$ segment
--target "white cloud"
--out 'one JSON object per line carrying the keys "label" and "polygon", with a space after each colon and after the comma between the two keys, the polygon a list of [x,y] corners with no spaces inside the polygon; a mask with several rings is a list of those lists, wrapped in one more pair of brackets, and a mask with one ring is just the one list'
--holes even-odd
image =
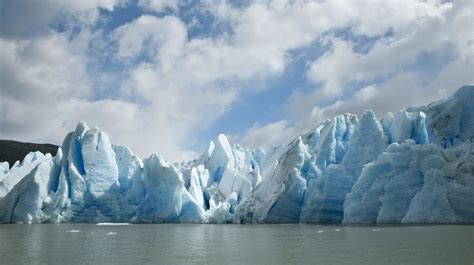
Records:
{"label": "white cloud", "polygon": [[6,96],[10,95],[16,98],[21,98],[27,100],[44,100],[49,98],[84,97],[88,96],[90,92],[89,82],[85,67],[85,61],[83,52],[85,43],[81,40],[88,37],[86,32],[84,35],[79,35],[71,43],[64,34],[50,34],[37,38],[20,41],[4,40],[0,39],[1,48],[0,51],[0,56],[2,63],[0,74],[2,81],[2,90]]}
{"label": "white cloud", "polygon": [[[315,83],[323,83],[322,89],[317,95],[313,95],[312,99],[332,97],[339,96],[343,92],[344,88],[348,83],[356,81],[370,81],[379,76],[389,75],[398,71],[404,66],[415,62],[418,56],[422,52],[437,52],[445,48],[445,46],[450,39],[446,39],[444,34],[433,34],[433,32],[442,32],[439,27],[444,27],[442,19],[437,12],[435,17],[424,17],[408,23],[414,23],[398,32],[394,32],[392,36],[381,38],[377,41],[367,54],[358,54],[354,53],[352,43],[335,38],[329,40],[332,46],[330,51],[312,63],[307,73],[308,79]],[[442,9],[447,13],[447,8]]]}
{"label": "white cloud", "polygon": [[[289,101],[289,108],[293,114],[301,115],[307,112],[314,106],[329,99],[340,96],[352,82],[375,82],[377,78],[384,78],[396,74],[415,62],[419,56],[425,53],[430,53],[440,55],[447,53],[452,53],[464,59],[472,49],[473,34],[468,32],[470,27],[464,27],[473,19],[472,12],[457,3],[454,7],[450,2],[436,7],[423,2],[418,5],[408,5],[406,10],[401,8],[397,9],[401,16],[400,22],[391,35],[378,39],[370,50],[365,54],[354,53],[353,42],[332,37],[327,38],[331,46],[330,50],[312,63],[309,68],[307,74],[308,79],[315,84],[322,84],[321,89],[316,89],[309,94],[295,91]],[[375,17],[367,15],[363,18],[370,21]],[[420,8],[414,10],[415,6]]]}
{"label": "white cloud", "polygon": [[85,23],[91,24],[98,18],[98,8],[100,8],[111,11],[118,5],[122,5],[125,0],[83,0],[79,1],[57,0],[44,0],[40,1],[32,0],[0,0],[0,7],[2,14],[0,17],[2,26],[0,28],[0,37],[16,38],[34,35],[48,30],[50,23],[62,16],[70,16],[80,20]]}
{"label": "white cloud", "polygon": [[187,34],[186,27],[180,19],[174,16],[168,16],[161,18],[147,15],[143,15],[134,21],[124,25],[115,30],[112,37],[118,40],[118,51],[117,56],[121,59],[126,59],[130,60],[144,54],[146,57],[155,61],[170,61],[175,59],[180,55],[187,38]]}
{"label": "white cloud", "polygon": [[237,139],[242,145],[251,148],[259,146],[268,146],[281,144],[290,139],[288,138],[294,135],[291,134],[294,133],[292,128],[287,120],[284,119],[273,123],[269,123],[263,126],[255,125],[246,131],[241,139]]}
{"label": "white cloud", "polygon": [[137,5],[147,10],[151,10],[157,12],[161,12],[165,10],[167,8],[169,8],[176,11],[178,10],[178,1],[176,0],[139,0]]}
{"label": "white cloud", "polygon": [[116,132],[121,129],[120,122],[129,122],[136,118],[137,107],[133,104],[115,100],[92,101],[93,94],[90,77],[86,68],[88,63],[86,52],[91,36],[87,31],[83,31],[72,39],[68,34],[52,33],[36,38],[18,41],[10,40],[0,40],[0,59],[2,63],[0,70],[1,88],[0,107],[0,134],[2,138],[43,142],[51,142],[59,145],[66,133],[74,128],[79,120],[85,120],[92,124],[108,127],[114,127]]}
{"label": "white cloud", "polygon": [[[322,94],[316,91],[308,95],[295,93],[289,104],[301,118],[293,122],[290,117],[265,125],[253,125],[241,138],[242,143],[249,146],[278,143],[309,128],[322,119],[344,111],[359,112],[371,105],[379,112],[400,108],[409,103],[417,104],[430,98],[427,94],[436,91],[431,99],[450,92],[441,88],[451,88],[460,82],[472,81],[472,37],[468,25],[472,18],[472,8],[433,2],[405,1],[374,2],[362,1],[258,1],[238,8],[225,1],[206,1],[206,9],[217,18],[216,22],[228,25],[228,31],[206,37],[189,37],[185,23],[175,15],[162,17],[144,15],[117,28],[110,35],[92,27],[99,18],[98,8],[112,10],[124,1],[68,1],[50,0],[39,4],[35,1],[2,1],[2,8],[7,15],[2,20],[1,40],[0,61],[1,94],[0,99],[0,137],[24,140],[57,143],[80,120],[85,120],[91,125],[97,125],[109,133],[114,143],[127,144],[142,157],[156,150],[172,160],[190,158],[196,154],[191,145],[198,140],[196,135],[208,128],[231,107],[243,91],[247,93],[257,90],[252,84],[283,74],[293,50],[303,49],[317,41],[330,41],[331,49],[318,59],[312,62],[307,75],[312,82],[326,84],[322,91],[330,97],[340,95],[349,81],[365,81],[371,85],[354,94],[353,98],[338,101],[325,107],[315,106]],[[419,83],[419,74],[403,70],[422,51],[438,52],[446,42],[457,57],[445,66],[429,85]],[[379,39],[367,54],[355,54],[351,42],[335,38],[330,32],[342,28],[349,29],[358,34],[378,36],[392,29],[393,35]],[[103,58],[124,67],[112,77],[113,82],[102,82],[96,78],[110,78],[106,72],[92,72],[90,64],[99,62]],[[166,9],[177,11],[181,3],[174,1],[141,0],[139,4],[143,9],[160,12]],[[59,17],[72,18],[62,33],[52,30],[48,25]],[[381,75],[392,76],[385,84],[370,84]],[[75,22],[80,24],[79,32],[72,30]],[[410,101],[404,93],[411,93]],[[101,87],[109,83],[113,87]]]}

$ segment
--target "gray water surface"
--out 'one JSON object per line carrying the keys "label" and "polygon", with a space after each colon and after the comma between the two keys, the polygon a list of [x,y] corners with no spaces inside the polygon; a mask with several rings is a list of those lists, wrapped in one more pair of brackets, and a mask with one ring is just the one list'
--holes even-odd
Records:
{"label": "gray water surface", "polygon": [[320,226],[312,225],[209,225],[167,224],[112,226],[100,226],[92,224],[43,224],[41,225],[0,225],[0,264],[443,264],[474,264],[474,226],[416,226],[370,227]]}

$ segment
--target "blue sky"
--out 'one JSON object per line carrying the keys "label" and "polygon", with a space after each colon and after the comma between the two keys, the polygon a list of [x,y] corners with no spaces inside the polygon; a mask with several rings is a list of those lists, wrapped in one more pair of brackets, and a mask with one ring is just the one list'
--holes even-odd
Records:
{"label": "blue sky", "polygon": [[0,32],[1,85],[0,106],[0,138],[60,144],[65,134],[81,120],[106,131],[114,143],[127,145],[142,157],[157,151],[170,160],[190,159],[197,156],[214,137],[225,132],[233,142],[248,146],[280,144],[316,126],[325,119],[346,112],[360,113],[370,107],[379,115],[414,105],[424,104],[449,95],[462,84],[473,83],[473,23],[472,1],[421,1],[409,0],[380,2],[368,1],[252,1],[118,0],[95,0],[81,1],[45,0],[40,3],[32,0],[0,0],[2,10]]}

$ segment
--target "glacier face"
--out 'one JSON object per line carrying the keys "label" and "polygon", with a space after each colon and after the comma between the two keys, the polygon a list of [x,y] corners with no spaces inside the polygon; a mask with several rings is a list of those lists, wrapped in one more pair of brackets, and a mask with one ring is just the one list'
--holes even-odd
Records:
{"label": "glacier face", "polygon": [[106,133],[97,128],[90,128],[84,123],[79,123],[74,131],[68,134],[55,157],[34,151],[10,168],[7,162],[0,163],[0,223],[83,222],[124,222],[147,223],[179,222],[186,223],[362,223],[474,223],[474,86],[463,86],[450,98],[419,107],[412,107],[393,114],[388,112],[380,121],[370,109],[359,118],[353,114],[343,114],[327,120],[313,130],[296,138],[287,145],[249,150],[237,145],[231,145],[225,135],[219,135],[198,159],[179,163],[170,163],[157,154],[153,154],[143,161],[127,147],[112,145]]}

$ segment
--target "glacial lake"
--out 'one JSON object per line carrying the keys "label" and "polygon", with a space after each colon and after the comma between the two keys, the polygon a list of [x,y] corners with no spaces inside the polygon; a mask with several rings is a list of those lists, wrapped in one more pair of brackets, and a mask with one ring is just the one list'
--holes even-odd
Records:
{"label": "glacial lake", "polygon": [[126,225],[63,224],[42,224],[38,225],[0,225],[0,264],[187,264],[418,264],[465,264],[474,265],[474,225],[421,226],[381,226],[365,227],[302,225],[226,225],[172,224]]}

